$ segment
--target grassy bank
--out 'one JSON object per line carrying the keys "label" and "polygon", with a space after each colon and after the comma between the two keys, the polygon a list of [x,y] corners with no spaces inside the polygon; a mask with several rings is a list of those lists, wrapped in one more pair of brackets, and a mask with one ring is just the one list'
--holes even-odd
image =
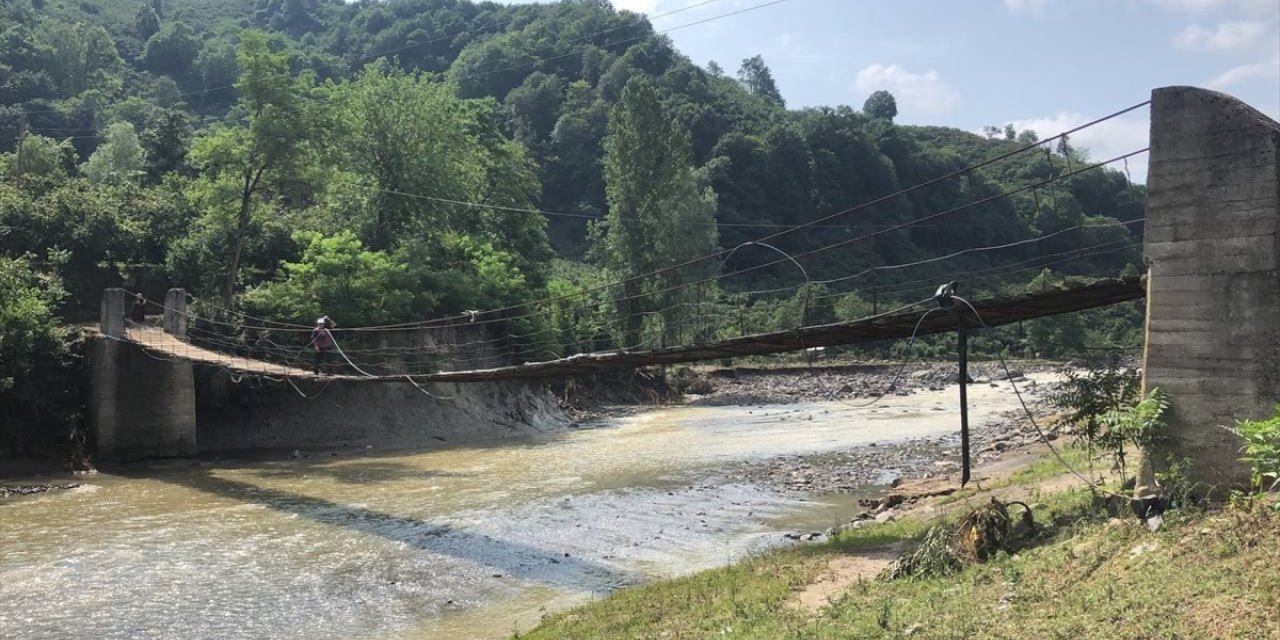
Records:
{"label": "grassy bank", "polygon": [[[841,560],[872,555],[918,537],[930,523],[918,518],[843,533],[830,543],[775,551],[728,567],[621,591],[606,599],[547,618],[540,627],[518,637],[527,639],[706,638],[1092,638],[1280,638],[1280,516],[1268,508],[1223,507],[1169,512],[1162,530],[1151,534],[1126,512],[1115,516],[1083,489],[1069,489],[1049,495],[1031,493],[1035,517],[1045,528],[1019,550],[945,578],[887,582],[861,578],[840,589],[828,605],[815,610],[796,605],[797,592],[823,580]],[[967,500],[961,500],[947,509],[955,516]],[[1036,472],[1017,478],[1025,482],[1043,474]]]}

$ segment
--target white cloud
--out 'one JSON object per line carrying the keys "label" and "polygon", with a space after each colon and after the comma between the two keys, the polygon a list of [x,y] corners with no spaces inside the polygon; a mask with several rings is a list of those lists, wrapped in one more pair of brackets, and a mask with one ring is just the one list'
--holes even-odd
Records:
{"label": "white cloud", "polygon": [[1280,54],[1268,60],[1260,62],[1235,66],[1225,71],[1207,82],[1206,86],[1212,89],[1221,90],[1251,79],[1269,77],[1274,80],[1280,77]]}
{"label": "white cloud", "polygon": [[[1124,116],[1113,118],[1070,135],[1069,139],[1073,147],[1087,149],[1090,161],[1099,162],[1146,147],[1149,140],[1149,117],[1144,113],[1140,115],[1131,113]],[[1012,121],[1015,129],[1020,132],[1027,129],[1035,131],[1041,139],[1054,136],[1090,121],[1095,117],[1071,112],[1061,112],[1053,116]],[[1145,184],[1147,169],[1147,157],[1145,153],[1128,159],[1128,168],[1133,181]],[[1109,166],[1119,170],[1125,169],[1122,161]]]}
{"label": "white cloud", "polygon": [[1196,24],[1188,26],[1176,37],[1174,42],[1179,48],[1195,51],[1231,51],[1252,48],[1266,32],[1266,24],[1258,21],[1223,22],[1212,30]]}
{"label": "white cloud", "polygon": [[1012,11],[1037,11],[1043,9],[1048,0],[1004,0],[1005,7]]}
{"label": "white cloud", "polygon": [[613,5],[618,11],[625,10],[640,13],[652,13],[661,0],[612,0]]}
{"label": "white cloud", "polygon": [[959,99],[957,94],[943,81],[934,69],[923,73],[914,73],[896,65],[873,64],[859,71],[856,80],[856,88],[866,95],[878,90],[886,90],[894,95],[900,112],[908,118],[915,118],[945,114],[955,106]]}
{"label": "white cloud", "polygon": [[1152,0],[1155,4],[1164,8],[1192,13],[1203,13],[1223,9],[1236,9],[1254,15],[1274,14],[1280,12],[1280,4],[1273,0]]}

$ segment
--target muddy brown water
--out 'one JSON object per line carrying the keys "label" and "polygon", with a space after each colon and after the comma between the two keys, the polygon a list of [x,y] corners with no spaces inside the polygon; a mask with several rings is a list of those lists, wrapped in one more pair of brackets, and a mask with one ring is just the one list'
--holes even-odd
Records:
{"label": "muddy brown water", "polygon": [[[717,470],[747,461],[940,435],[957,430],[955,389],[889,398],[869,409],[854,409],[835,402],[762,407],[671,408],[623,419],[594,428],[529,439],[419,451],[336,456],[320,454],[297,459],[155,467],[87,477],[78,489],[0,501],[0,638],[308,638],[501,638],[535,625],[540,616],[633,584],[716,566],[779,543],[784,532],[823,528],[848,519],[857,508],[852,500],[813,498],[717,479]],[[1017,405],[1007,390],[979,386],[970,395],[975,424]]]}

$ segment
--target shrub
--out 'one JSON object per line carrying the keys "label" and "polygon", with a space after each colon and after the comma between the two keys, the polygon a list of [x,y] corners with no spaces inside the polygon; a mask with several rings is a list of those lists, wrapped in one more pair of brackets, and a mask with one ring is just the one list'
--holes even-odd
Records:
{"label": "shrub", "polygon": [[1068,370],[1062,390],[1052,398],[1055,406],[1066,412],[1066,420],[1075,427],[1088,448],[1091,462],[1094,448],[1106,449],[1122,466],[1123,460],[1124,437],[1107,429],[1101,418],[1109,413],[1119,411],[1133,403],[1138,397],[1140,382],[1139,376],[1134,369],[1123,366],[1117,357],[1089,363],[1084,374]]}
{"label": "shrub", "polygon": [[1253,489],[1257,492],[1269,491],[1280,487],[1280,405],[1276,405],[1275,415],[1268,419],[1259,421],[1251,420],[1239,421],[1233,431],[1244,439],[1241,460],[1250,465]]}

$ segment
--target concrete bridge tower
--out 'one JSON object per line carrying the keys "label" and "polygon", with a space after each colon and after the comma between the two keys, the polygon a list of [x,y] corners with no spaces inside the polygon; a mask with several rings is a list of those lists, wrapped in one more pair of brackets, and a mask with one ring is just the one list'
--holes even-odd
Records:
{"label": "concrete bridge tower", "polygon": [[[168,359],[147,353],[141,346],[125,341],[127,303],[130,298],[124,289],[112,288],[104,292],[100,317],[100,337],[93,342],[91,355],[92,373],[92,390],[89,421],[99,459],[113,461],[169,457],[187,457],[196,455],[196,405],[193,364],[188,360]],[[186,297],[184,289],[171,289],[166,297],[163,319],[164,331],[183,339],[186,333]]]}
{"label": "concrete bridge tower", "polygon": [[1158,467],[1168,455],[1191,460],[1193,479],[1208,488],[1246,484],[1248,471],[1238,462],[1240,439],[1225,429],[1239,420],[1269,417],[1280,400],[1280,163],[1280,124],[1231,96],[1192,87],[1166,87],[1152,93],[1144,253],[1149,266],[1143,388],[1157,386],[1170,394],[1172,409],[1168,419],[1172,441],[1152,456]]}

